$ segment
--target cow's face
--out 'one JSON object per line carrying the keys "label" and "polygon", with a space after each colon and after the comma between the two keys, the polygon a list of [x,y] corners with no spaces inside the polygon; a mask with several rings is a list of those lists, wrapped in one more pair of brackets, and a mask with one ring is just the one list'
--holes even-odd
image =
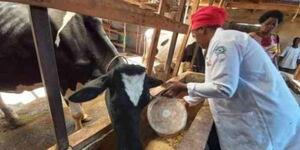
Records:
{"label": "cow's face", "polygon": [[121,73],[121,77],[124,88],[125,91],[128,96],[130,101],[132,102],[134,106],[137,106],[141,95],[144,90],[144,82],[146,73],[144,72],[137,74],[130,75],[125,72],[123,73]]}
{"label": "cow's face", "polygon": [[[69,100],[75,102],[84,102],[92,99],[96,97],[100,94],[106,89],[109,88],[115,91],[114,93],[119,94],[125,91],[133,105],[137,106],[141,95],[143,94],[143,91],[148,91],[149,88],[155,87],[163,83],[161,81],[156,79],[147,75],[146,75],[144,67],[138,65],[134,65],[122,64],[106,74],[91,81],[85,85],[85,87],[76,92],[69,97]],[[145,90],[143,89],[148,88]]]}
{"label": "cow's face", "polygon": [[138,150],[142,149],[142,145],[139,132],[140,112],[141,108],[147,104],[149,97],[149,88],[157,86],[163,83],[162,82],[145,74],[145,68],[135,65],[122,64],[114,69],[108,73],[92,81],[85,85],[85,87],[76,92],[68,98],[69,100],[75,102],[82,102],[90,100],[96,97],[100,94],[106,89],[109,88],[109,93],[106,98],[106,102],[108,107],[108,111],[111,119],[114,130],[116,131],[118,144],[118,149],[127,150]]}

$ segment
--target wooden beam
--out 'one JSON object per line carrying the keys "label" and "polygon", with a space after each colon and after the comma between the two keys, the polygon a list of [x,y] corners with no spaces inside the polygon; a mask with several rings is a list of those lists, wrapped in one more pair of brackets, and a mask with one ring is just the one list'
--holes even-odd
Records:
{"label": "wooden beam", "polygon": [[123,22],[145,26],[164,29],[164,30],[175,31],[181,33],[187,33],[188,26],[165,17],[157,14],[149,10],[142,9],[137,6],[129,4],[121,0],[96,0],[98,1],[92,0],[4,0],[2,1],[15,2],[36,6],[53,8],[58,9],[75,12],[86,15],[92,16],[96,16],[102,18]]}
{"label": "wooden beam", "polygon": [[[151,40],[151,44],[149,49],[150,51],[148,55],[147,54],[146,63],[146,70],[147,74],[151,75],[152,73],[152,71],[155,59],[155,55],[157,54],[157,46],[160,34],[160,29],[154,29],[153,34]],[[165,0],[161,0],[163,1]]]}
{"label": "wooden beam", "polygon": [[249,0],[255,3],[260,3],[262,1],[260,0]]}
{"label": "wooden beam", "polygon": [[[177,57],[177,61],[175,65],[174,71],[173,72],[173,76],[176,76],[179,70],[181,63],[182,58],[184,53],[184,50],[188,41],[191,30],[191,24],[190,24],[187,34],[185,35],[183,40],[179,51],[176,57]],[[195,0],[192,6],[191,14],[197,10],[199,5],[199,3],[203,0]]]}
{"label": "wooden beam", "polygon": [[[212,4],[209,2],[200,2],[199,5],[199,7],[212,6],[216,6],[217,8],[219,4],[216,3]],[[211,4],[211,5],[210,6],[210,4]]]}
{"label": "wooden beam", "polygon": [[[146,73],[150,75],[152,74],[153,67],[155,59],[155,55],[157,54],[157,46],[160,34],[161,28],[158,28],[154,29],[151,42],[149,55],[148,56],[146,60]],[[164,13],[166,6],[166,0],[161,0],[160,3],[159,7],[159,11],[158,13],[163,16],[164,14]]]}
{"label": "wooden beam", "polygon": [[[98,120],[89,126],[86,126],[80,130],[77,131],[69,136],[70,146],[74,147],[73,148],[73,150],[80,150],[82,149],[89,144],[102,137],[108,132],[112,129],[110,118],[109,119],[108,114],[104,115],[106,116],[103,116]],[[53,147],[48,148],[48,150],[57,150],[57,145],[51,146]],[[104,101],[103,104],[101,101],[101,105],[105,105]]]}
{"label": "wooden beam", "polygon": [[[225,7],[228,7],[242,9],[246,9],[263,10],[274,10],[274,9],[282,11],[288,13],[293,13],[297,11],[297,5],[288,4],[278,3],[259,3],[235,2],[227,2]],[[200,3],[200,5],[198,6],[202,7],[206,6],[210,3],[205,2],[207,3],[203,2],[205,3]],[[220,5],[216,4],[214,4],[212,5],[217,7]]]}
{"label": "wooden beam", "polygon": [[143,9],[147,9],[155,11],[157,10],[156,7],[150,6],[144,3],[139,2],[135,0],[124,0],[124,1],[134,5],[136,5]]}
{"label": "wooden beam", "polygon": [[207,100],[206,101],[200,109],[190,127],[184,136],[181,142],[176,149],[177,150],[205,150],[205,147],[213,124],[213,120]]}
{"label": "wooden beam", "polygon": [[224,4],[225,0],[220,0],[219,5],[219,7],[222,7]]}
{"label": "wooden beam", "polygon": [[[165,74],[163,78],[163,80],[167,80],[169,76],[169,73],[171,69],[171,65],[174,54],[175,49],[178,35],[179,34],[175,32],[172,34],[171,43],[170,41],[170,46],[166,62],[165,67],[164,65],[165,70]],[[185,10],[185,5],[187,0],[180,0],[179,10],[178,11],[177,15],[175,19],[175,21],[182,21],[183,19],[184,14]]]}
{"label": "wooden beam", "polygon": [[293,75],[283,72],[281,72],[281,74],[283,77],[288,87],[296,94],[300,94],[300,86],[299,81],[295,80],[297,79],[293,79],[294,77]]}
{"label": "wooden beam", "polygon": [[298,65],[295,72],[294,73],[294,79],[300,82],[300,65]]}
{"label": "wooden beam", "polygon": [[[209,0],[208,5],[210,6],[214,5],[214,1],[216,0]],[[207,5],[206,4],[206,6],[207,6]]]}
{"label": "wooden beam", "polygon": [[127,39],[127,24],[125,23],[123,23],[123,33],[124,31],[123,40],[123,53],[127,52],[126,51]]}
{"label": "wooden beam", "polygon": [[291,21],[294,22],[294,21],[299,13],[300,7],[300,3],[299,1],[299,5],[297,10]]}
{"label": "wooden beam", "polygon": [[139,52],[139,48],[141,43],[140,42],[140,27],[141,26],[137,25],[136,39],[136,52],[135,50],[136,54],[141,54]]}
{"label": "wooden beam", "polygon": [[59,150],[64,150],[69,148],[69,145],[66,128],[63,107],[61,101],[62,101],[60,91],[59,79],[58,75],[56,62],[53,42],[52,40],[52,36],[50,28],[50,22],[48,16],[48,12],[46,8],[40,7],[30,6],[29,9],[31,21],[31,25],[34,42],[38,61],[40,71],[43,84],[46,92],[54,127],[55,135],[58,147],[56,148]]}
{"label": "wooden beam", "polygon": [[144,43],[144,37],[143,39],[144,35],[143,33],[141,34],[140,35],[139,41],[138,54],[141,55],[142,53],[141,51],[142,47],[142,43]]}
{"label": "wooden beam", "polygon": [[254,3],[236,2],[230,2],[228,3],[227,3],[226,7],[230,7],[242,9],[249,9],[266,10],[274,10],[274,9],[289,13],[293,13],[297,11],[297,5],[286,4],[276,3],[258,3],[260,4]]}

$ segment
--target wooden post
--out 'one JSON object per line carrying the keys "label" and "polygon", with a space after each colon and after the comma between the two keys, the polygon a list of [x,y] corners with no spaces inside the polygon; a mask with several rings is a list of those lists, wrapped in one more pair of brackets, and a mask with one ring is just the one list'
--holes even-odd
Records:
{"label": "wooden post", "polygon": [[188,12],[191,1],[187,1],[186,7],[187,6],[185,9],[185,12],[183,18],[183,23],[186,24],[187,22],[187,20],[186,19],[189,14]]}
{"label": "wooden post", "polygon": [[[168,79],[170,70],[173,57],[176,46],[176,45],[178,34],[177,32],[173,32],[172,39],[171,39],[169,51],[165,66],[164,65],[165,71],[165,75],[163,79],[163,80],[167,80]],[[175,19],[175,21],[180,21],[180,23],[183,19],[184,14],[183,14],[185,10],[184,7],[185,9],[186,0],[181,0],[180,3],[178,13]]]}
{"label": "wooden post", "polygon": [[140,40],[140,27],[141,26],[137,25],[136,38],[136,54],[139,54]]}
{"label": "wooden post", "polygon": [[213,5],[215,0],[209,0],[209,6],[212,6]]}
{"label": "wooden post", "polygon": [[219,7],[222,7],[224,5],[224,1],[226,0],[220,0],[219,5]]}
{"label": "wooden post", "polygon": [[[160,34],[160,30],[162,29],[158,28],[155,28],[157,29],[154,29],[151,42],[149,55],[148,55],[146,59],[147,59],[146,62],[146,70],[147,74],[151,75],[152,74],[152,70],[155,59],[155,55],[157,54],[157,46]],[[159,15],[160,15],[164,16],[165,6],[166,0],[161,0],[160,3],[159,8],[159,12],[158,10]]]}
{"label": "wooden post", "polygon": [[123,53],[127,52],[126,51],[127,35],[127,25],[128,24],[124,23],[124,27],[123,31],[124,29],[123,33],[124,31],[123,40]]}
{"label": "wooden post", "polygon": [[140,42],[139,47],[139,51],[138,49],[139,53],[139,54],[143,54],[142,50],[142,46],[143,46],[145,45],[141,43],[144,43],[144,33],[141,33],[140,35],[139,44]]}
{"label": "wooden post", "polygon": [[299,13],[300,7],[300,3],[299,1],[299,5],[297,10],[291,21],[294,22],[294,21]]}
{"label": "wooden post", "polygon": [[50,24],[48,16],[47,8],[31,6],[30,5],[31,26],[33,33],[34,40],[38,61],[42,79],[47,95],[49,103],[52,118],[57,142],[58,150],[65,150],[69,148],[69,145],[66,128],[63,108],[62,105],[58,75],[57,70],[54,50],[51,32],[50,29]]}
{"label": "wooden post", "polygon": [[[190,24],[187,34],[185,35],[183,40],[179,51],[177,56],[177,60],[175,61],[177,61],[173,72],[173,76],[176,76],[179,70],[181,62],[184,52],[184,50],[188,41],[191,30],[191,24]],[[200,2],[202,1],[200,0],[195,0],[192,7],[191,14],[196,11],[198,7]]]}
{"label": "wooden post", "polygon": [[300,82],[300,65],[298,65],[294,74],[294,79]]}

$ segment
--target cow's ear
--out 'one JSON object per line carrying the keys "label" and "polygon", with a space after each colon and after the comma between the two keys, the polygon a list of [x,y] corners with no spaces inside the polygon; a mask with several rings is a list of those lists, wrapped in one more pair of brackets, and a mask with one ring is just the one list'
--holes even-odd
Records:
{"label": "cow's ear", "polygon": [[108,75],[104,75],[102,76],[97,78],[89,82],[81,89],[72,94],[68,99],[73,102],[85,102],[91,100],[95,98],[100,94],[103,93],[108,86],[109,82]]}
{"label": "cow's ear", "polygon": [[152,88],[160,85],[164,82],[160,80],[148,75],[146,75],[147,80],[149,88],[150,87],[151,88]]}

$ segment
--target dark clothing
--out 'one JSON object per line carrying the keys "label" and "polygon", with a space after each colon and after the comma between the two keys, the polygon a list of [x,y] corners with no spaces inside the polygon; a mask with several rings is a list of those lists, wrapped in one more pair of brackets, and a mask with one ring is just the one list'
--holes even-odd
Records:
{"label": "dark clothing", "polygon": [[[192,62],[193,60],[194,59],[194,64],[192,66],[192,70],[196,72],[204,73],[205,71],[205,61],[204,56],[202,52],[202,48],[196,44],[196,42],[194,42],[194,43],[189,45],[185,48],[184,55],[182,59],[182,62]],[[195,56],[193,59],[194,54],[196,54]],[[196,49],[196,53],[195,51]]]}
{"label": "dark clothing", "polygon": [[215,125],[215,123],[213,123],[212,128],[209,135],[208,139],[207,144],[209,148],[209,150],[221,150],[218,137]]}
{"label": "dark clothing", "polygon": [[291,69],[280,67],[279,66],[279,70],[287,73],[294,74],[294,73],[296,69]]}

